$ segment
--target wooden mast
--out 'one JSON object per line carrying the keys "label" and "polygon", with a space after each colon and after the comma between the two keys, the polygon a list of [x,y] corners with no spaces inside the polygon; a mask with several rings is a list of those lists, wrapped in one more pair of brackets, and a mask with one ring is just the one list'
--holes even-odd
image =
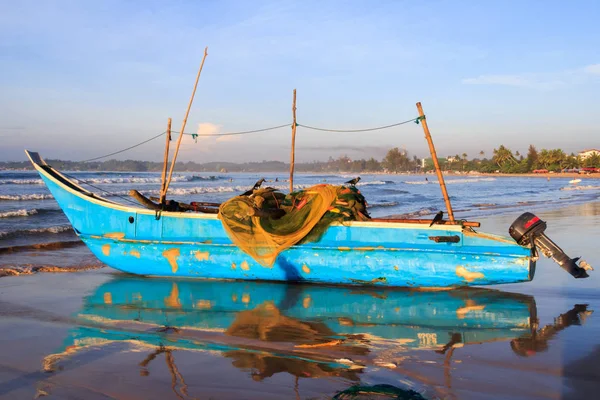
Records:
{"label": "wooden mast", "polygon": [[420,102],[416,103],[416,104],[420,117],[420,121],[424,131],[429,147],[430,152],[435,168],[438,179],[442,192],[447,210],[449,220],[453,223],[455,221],[452,208],[444,180],[442,172],[439,165],[436,152],[430,133],[427,123],[425,115],[423,111],[422,106]]}
{"label": "wooden mast", "polygon": [[293,179],[295,163],[295,148],[296,126],[297,126],[296,121],[296,89],[294,89],[293,94],[293,99],[292,112],[293,116],[292,129],[291,154],[289,186],[290,193],[293,192]]}
{"label": "wooden mast", "polygon": [[171,181],[177,157],[180,147],[187,121],[188,116],[193,102],[196,90],[206,57],[207,57],[207,51],[208,47],[206,47],[204,53],[202,61],[198,71],[194,86],[190,100],[183,120],[178,139],[176,146],[175,152],[170,166],[169,175],[165,185],[164,192],[165,197],[167,192]]}
{"label": "wooden mast", "polygon": [[169,149],[171,138],[171,127],[172,119],[168,117],[168,122],[166,136],[165,152],[164,157],[164,161],[162,173],[161,178],[161,183],[160,198],[159,200],[160,204],[164,204],[166,197],[165,184],[166,186],[166,176],[168,164],[168,159]]}

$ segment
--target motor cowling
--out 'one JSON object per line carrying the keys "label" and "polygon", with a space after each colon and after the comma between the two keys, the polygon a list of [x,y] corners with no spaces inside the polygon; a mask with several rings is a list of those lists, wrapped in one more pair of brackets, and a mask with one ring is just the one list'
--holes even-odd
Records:
{"label": "motor cowling", "polygon": [[579,257],[572,259],[544,233],[548,225],[533,213],[527,212],[517,218],[509,228],[509,234],[519,245],[531,247],[535,258],[538,248],[546,257],[551,258],[562,268],[571,274],[574,278],[584,278],[588,277],[587,271],[592,269],[588,262],[582,261],[578,264]]}

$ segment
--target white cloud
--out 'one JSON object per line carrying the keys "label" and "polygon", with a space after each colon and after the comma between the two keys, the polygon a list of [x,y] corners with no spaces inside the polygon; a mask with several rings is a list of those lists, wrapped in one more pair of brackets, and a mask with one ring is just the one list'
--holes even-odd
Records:
{"label": "white cloud", "polygon": [[585,67],[584,66],[584,71],[587,73],[591,74],[600,75],[600,64],[592,64],[594,65],[589,65]]}

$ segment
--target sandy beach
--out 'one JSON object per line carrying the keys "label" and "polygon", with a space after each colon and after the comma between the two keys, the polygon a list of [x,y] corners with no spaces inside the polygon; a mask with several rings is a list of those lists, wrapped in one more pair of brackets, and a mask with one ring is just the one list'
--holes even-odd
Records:
{"label": "sandy beach", "polygon": [[[588,398],[600,389],[600,319],[594,312],[600,308],[599,283],[594,275],[585,280],[575,280],[546,258],[539,260],[534,281],[478,291],[454,291],[428,294],[400,291],[239,282],[204,283],[196,281],[132,278],[108,268],[66,273],[35,271],[31,274],[0,277],[0,398],[106,398],[149,399],[180,398],[259,399],[300,398],[327,399],[358,385],[377,391],[390,385],[403,393],[416,393],[423,398],[479,399],[484,398]],[[591,202],[537,213],[549,223],[547,234],[573,256],[583,256],[591,265],[600,266],[596,242],[600,234],[600,202]],[[359,315],[344,313],[344,304],[354,304],[381,315],[397,312],[400,318],[392,324],[361,323]],[[480,219],[486,231],[504,234],[514,217],[509,213]],[[411,313],[403,314],[401,310],[429,310],[433,307],[438,314],[419,321]],[[479,321],[479,328],[462,326],[466,321]]]}

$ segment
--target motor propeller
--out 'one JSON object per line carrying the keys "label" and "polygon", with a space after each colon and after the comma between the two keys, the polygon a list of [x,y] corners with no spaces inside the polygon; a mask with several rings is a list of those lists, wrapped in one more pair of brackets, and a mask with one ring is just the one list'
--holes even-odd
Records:
{"label": "motor propeller", "polygon": [[588,278],[587,271],[594,270],[588,263],[582,260],[577,264],[580,258],[571,258],[556,244],[544,233],[548,225],[533,213],[527,212],[517,218],[509,228],[509,233],[514,240],[520,245],[525,246],[531,246],[535,256],[537,256],[537,251],[538,247],[546,257],[551,258],[562,268],[571,274],[574,278]]}

